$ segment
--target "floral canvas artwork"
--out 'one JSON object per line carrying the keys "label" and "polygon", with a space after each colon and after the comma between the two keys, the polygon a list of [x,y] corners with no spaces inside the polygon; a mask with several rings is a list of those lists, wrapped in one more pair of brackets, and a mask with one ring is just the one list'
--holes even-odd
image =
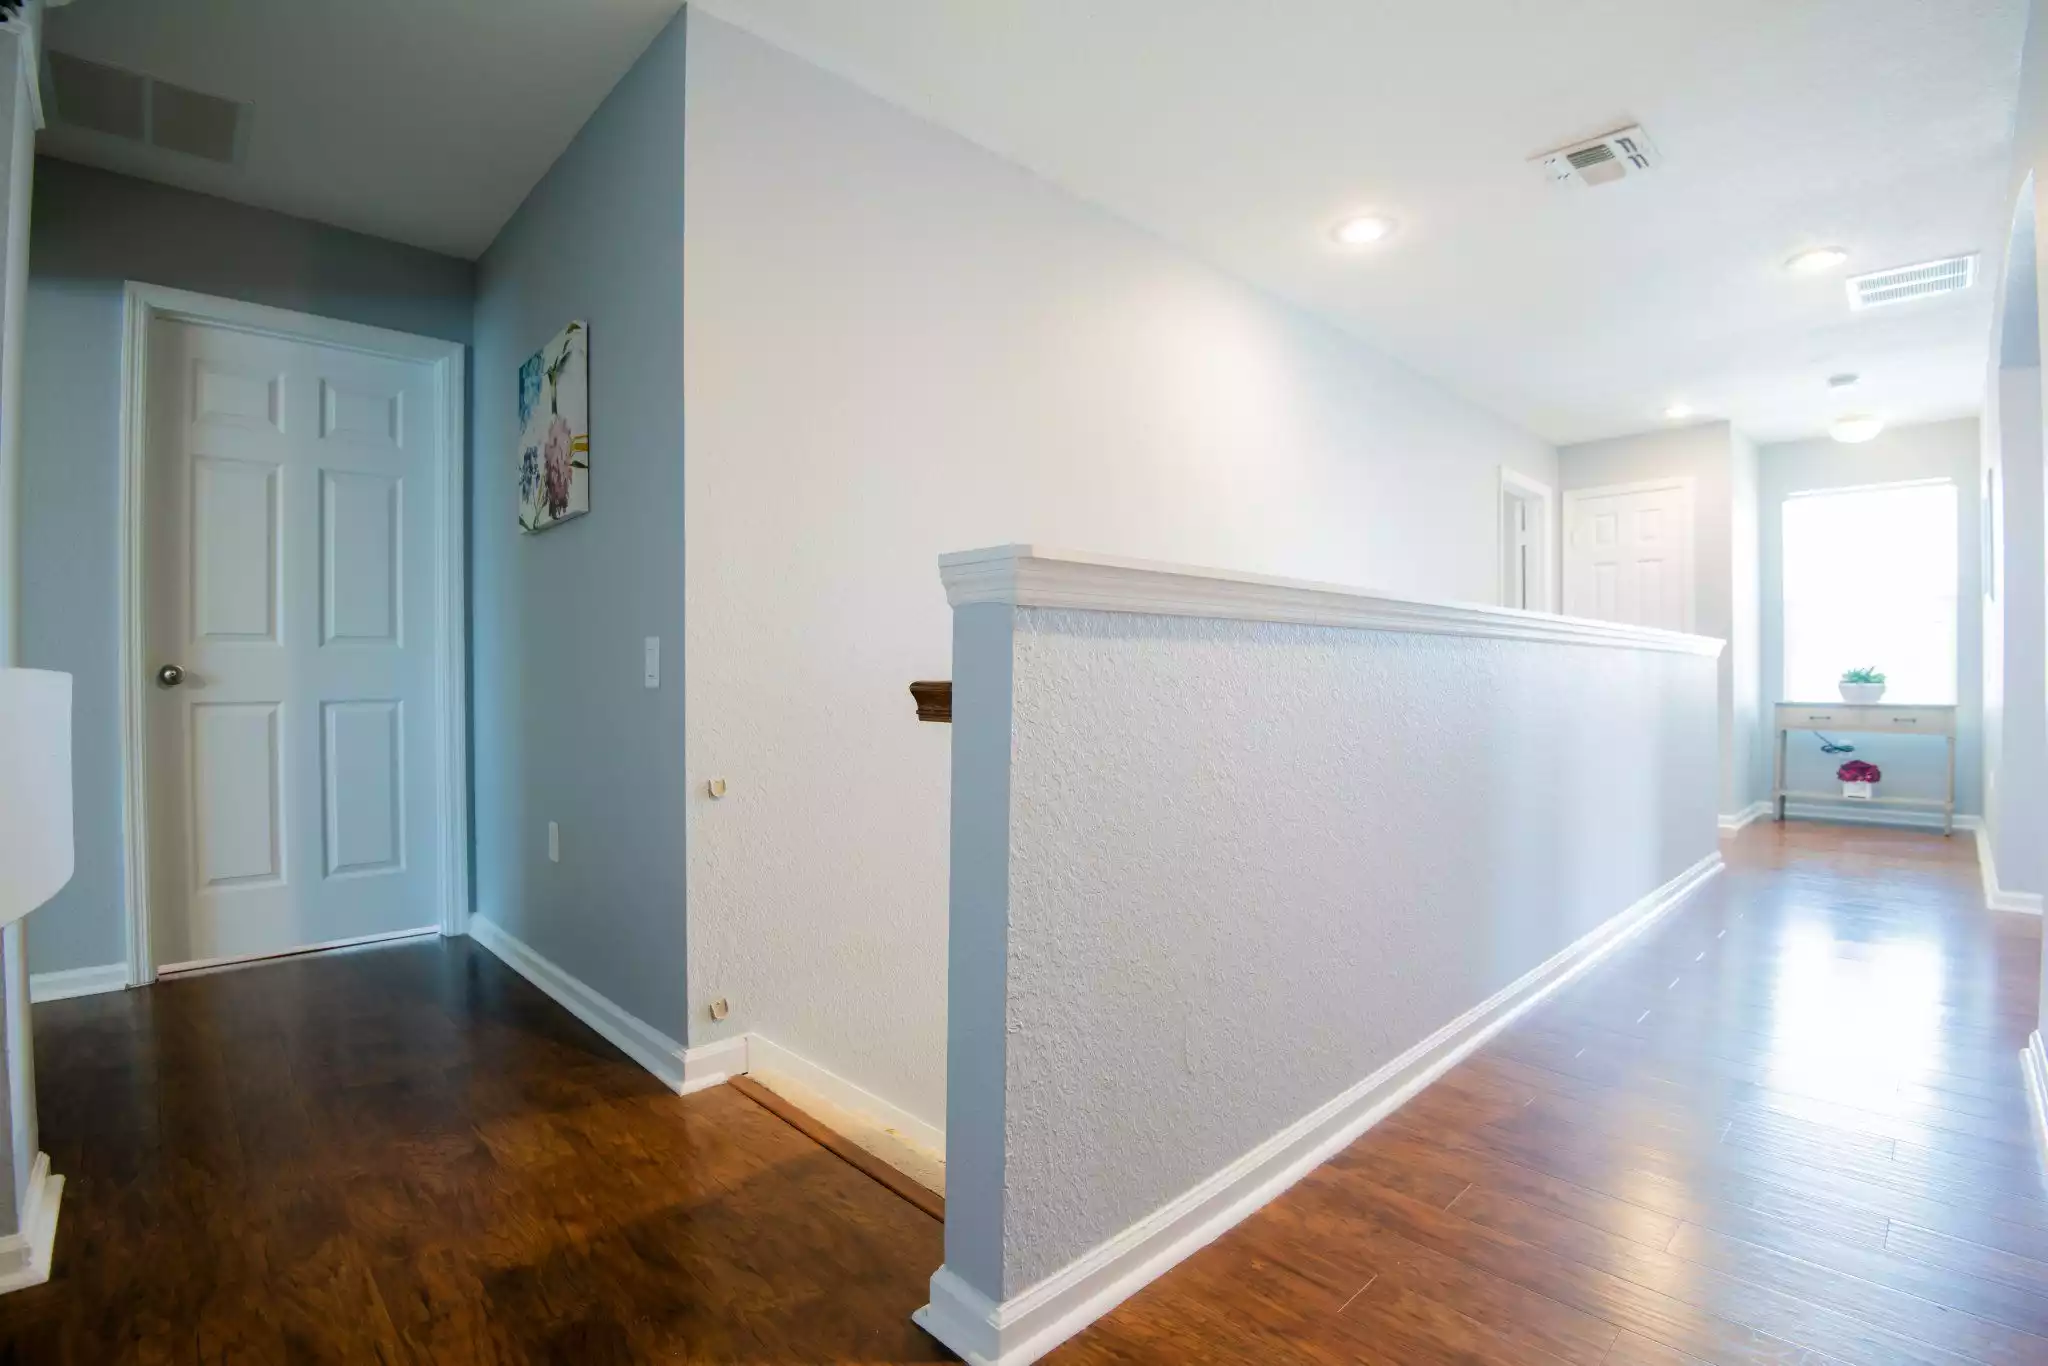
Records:
{"label": "floral canvas artwork", "polygon": [[520,436],[519,467],[520,530],[531,534],[589,511],[589,459],[587,325],[574,321],[520,367],[518,389]]}

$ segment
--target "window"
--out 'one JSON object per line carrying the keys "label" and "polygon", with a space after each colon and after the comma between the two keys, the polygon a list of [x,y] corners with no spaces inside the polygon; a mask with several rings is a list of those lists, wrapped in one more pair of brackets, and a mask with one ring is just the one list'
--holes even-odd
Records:
{"label": "window", "polygon": [[1886,701],[1913,704],[1951,704],[1956,701],[1958,556],[1956,486],[1941,480],[1794,495],[1783,503],[1783,583],[1784,697],[1796,701],[1833,701],[1843,671],[1872,666],[1887,674]]}

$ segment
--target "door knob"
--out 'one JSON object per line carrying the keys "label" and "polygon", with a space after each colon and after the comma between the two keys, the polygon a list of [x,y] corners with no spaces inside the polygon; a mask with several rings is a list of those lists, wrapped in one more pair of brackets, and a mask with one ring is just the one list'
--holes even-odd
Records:
{"label": "door knob", "polygon": [[161,666],[156,672],[156,680],[160,686],[167,688],[179,686],[184,680],[185,672],[181,666],[173,663]]}

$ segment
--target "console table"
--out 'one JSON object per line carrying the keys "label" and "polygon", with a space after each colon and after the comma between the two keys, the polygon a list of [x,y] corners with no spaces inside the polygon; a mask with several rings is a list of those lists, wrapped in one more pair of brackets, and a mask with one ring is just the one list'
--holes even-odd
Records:
{"label": "console table", "polygon": [[[1882,703],[1787,703],[1775,706],[1776,757],[1773,799],[1777,821],[1784,821],[1787,798],[1902,807],[1938,808],[1943,812],[1944,834],[1952,832],[1955,806],[1956,711],[1955,705],[1890,705]],[[1947,744],[1947,786],[1946,799],[1882,797],[1849,800],[1836,793],[1787,791],[1787,735],[1794,730],[1857,733],[1920,734],[1944,737]]]}

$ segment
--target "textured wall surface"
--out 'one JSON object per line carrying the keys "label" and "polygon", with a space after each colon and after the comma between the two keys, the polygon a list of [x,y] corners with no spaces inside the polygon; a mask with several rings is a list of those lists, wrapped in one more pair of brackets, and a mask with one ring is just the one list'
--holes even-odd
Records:
{"label": "textured wall surface", "polygon": [[[682,302],[684,20],[676,19],[658,36],[516,213],[480,263],[476,325],[476,464],[471,481],[472,702],[476,910],[640,1019],[680,1041],[685,1027],[683,692],[683,515]],[[591,514],[534,535],[516,528],[517,367],[571,319],[590,326]],[[650,634],[665,641],[662,687],[642,687],[642,639]],[[546,824],[560,825],[562,860],[547,859]]]}
{"label": "textured wall surface", "polygon": [[[1015,540],[1375,586],[1432,597],[1490,602],[1496,590],[1497,469],[1502,462],[1554,483],[1552,450],[1346,337],[938,129],[692,9],[689,63],[686,331],[691,996],[730,998],[730,1019],[692,1021],[692,1044],[756,1029],[935,1124],[945,1113],[948,727],[915,722],[906,684],[948,675],[951,618],[933,566],[940,552]],[[730,795],[715,803],[697,795],[705,778],[727,777]]]}
{"label": "textured wall surface", "polygon": [[[1647,651],[1283,625],[1016,608],[1010,762],[1001,1285],[976,1285],[997,1299],[1013,1296],[1212,1174],[1715,850],[1716,672],[1712,658]],[[959,775],[963,785],[1003,781],[993,766]],[[947,1263],[974,1283],[975,1267],[956,1263],[950,1225]]]}
{"label": "textured wall surface", "polygon": [[[1980,435],[1976,419],[1891,428],[1870,443],[1849,447],[1826,439],[1762,446],[1759,457],[1763,644],[1762,703],[1766,715],[1785,699],[1783,685],[1782,507],[1793,493],[1932,478],[1950,478],[1957,487],[1958,551],[1957,810],[1964,813],[1981,812],[1981,732],[1983,663],[1981,589]],[[1941,798],[1946,786],[1946,752],[1941,743],[1904,736],[1856,735],[1837,737],[1855,745],[1855,756],[1880,765],[1887,796]],[[1794,790],[1826,791],[1839,786],[1835,774],[1844,757],[1823,754],[1815,736],[1794,734],[1789,748],[1788,786]]]}
{"label": "textured wall surface", "polygon": [[120,395],[124,281],[135,280],[465,343],[470,340],[475,274],[471,263],[246,206],[45,158],[36,163],[32,219],[25,388],[21,496],[35,514],[24,521],[21,538],[22,663],[73,673],[77,873],[72,883],[29,921],[31,968],[38,973],[119,963],[126,958],[119,763],[118,586]]}

